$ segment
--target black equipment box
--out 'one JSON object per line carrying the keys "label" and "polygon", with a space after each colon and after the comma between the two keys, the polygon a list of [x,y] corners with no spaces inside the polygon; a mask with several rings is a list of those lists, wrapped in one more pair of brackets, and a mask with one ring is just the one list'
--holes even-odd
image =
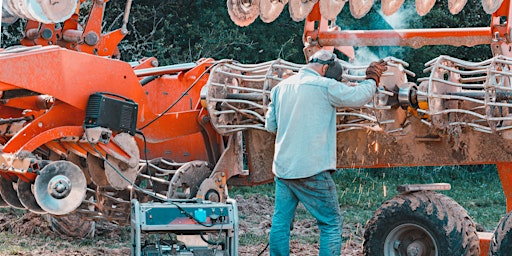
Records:
{"label": "black equipment box", "polygon": [[117,132],[126,132],[134,135],[136,131],[138,109],[138,105],[134,101],[106,93],[95,93],[89,96],[86,112],[85,122],[85,126],[89,128],[98,126],[108,128]]}

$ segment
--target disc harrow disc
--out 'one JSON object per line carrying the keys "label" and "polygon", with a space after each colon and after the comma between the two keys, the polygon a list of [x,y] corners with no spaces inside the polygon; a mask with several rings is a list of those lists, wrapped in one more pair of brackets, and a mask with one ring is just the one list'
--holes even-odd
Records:
{"label": "disc harrow disc", "polygon": [[365,16],[371,9],[374,3],[374,0],[351,0],[349,1],[350,11],[351,13],[354,18],[359,19]]}
{"label": "disc harrow disc", "polygon": [[138,147],[134,137],[127,133],[119,133],[111,140],[128,154],[130,158],[123,157],[119,155],[107,155],[107,160],[104,164],[106,177],[110,185],[114,188],[120,190],[125,189],[126,187],[134,182],[138,175],[138,166],[140,158],[140,155]]}
{"label": "disc harrow disc", "polygon": [[320,1],[319,5],[320,9],[320,12],[323,17],[328,20],[335,20],[347,1],[348,0],[318,0]]}
{"label": "disc harrow disc", "polygon": [[404,0],[382,0],[381,4],[381,8],[384,15],[389,16],[393,15],[396,11],[397,12],[404,2]]}
{"label": "disc harrow disc", "polygon": [[259,3],[259,16],[262,21],[266,23],[268,23],[272,22],[279,17],[279,16],[283,10],[285,5],[288,3],[288,0],[260,0]]}
{"label": "disc harrow disc", "polygon": [[426,15],[432,8],[434,5],[436,1],[437,0],[416,0],[415,4],[416,6],[416,10],[419,15],[422,16]]}
{"label": "disc harrow disc", "polygon": [[1,196],[0,194],[0,207],[3,207],[1,208],[5,207],[9,207],[9,206]]}
{"label": "disc harrow disc", "polygon": [[170,182],[168,190],[167,197],[172,198],[177,198],[186,199],[195,197],[200,186],[203,181],[209,177],[212,171],[206,162],[202,161],[193,161],[185,164],[179,168],[173,176]]}
{"label": "disc harrow disc", "polygon": [[293,20],[297,22],[299,22],[305,19],[309,14],[318,0],[289,0],[289,9],[290,15]]}
{"label": "disc harrow disc", "polygon": [[98,186],[102,187],[110,185],[109,184],[105,173],[104,166],[104,160],[100,158],[90,154],[88,154],[86,159],[87,163],[87,170],[89,173],[88,177],[89,176],[92,182]]}
{"label": "disc harrow disc", "polygon": [[482,5],[484,10],[487,14],[491,14],[495,12],[499,9],[503,2],[503,0],[482,0]]}
{"label": "disc harrow disc", "polygon": [[457,14],[463,9],[467,2],[467,0],[448,0],[448,7],[451,14],[455,15]]}
{"label": "disc harrow disc", "polygon": [[0,194],[4,201],[10,206],[14,208],[22,209],[26,209],[25,208],[21,203],[18,197],[17,192],[17,183],[18,179],[16,176],[15,181],[11,181],[8,179],[0,175]]}
{"label": "disc harrow disc", "polygon": [[10,5],[13,11],[20,17],[31,20],[38,20],[30,14],[27,10],[27,0],[9,0],[9,1],[11,5]]}
{"label": "disc harrow disc", "polygon": [[17,185],[17,194],[20,201],[22,205],[30,211],[37,214],[45,214],[46,212],[40,206],[37,202],[33,193],[32,188],[33,187],[31,183],[18,180]]}
{"label": "disc harrow disc", "polygon": [[228,13],[232,21],[237,25],[242,27],[247,26],[254,22],[258,16],[260,11],[259,10],[259,0],[227,0]]}
{"label": "disc harrow disc", "polygon": [[2,19],[1,21],[3,25],[10,25],[16,22],[19,18],[14,12],[11,8],[8,0],[2,0]]}
{"label": "disc harrow disc", "polygon": [[79,207],[84,199],[86,194],[86,179],[80,168],[74,164],[68,161],[57,161],[49,164],[44,167],[36,178],[34,185],[34,195],[38,204],[47,212],[54,215],[62,215],[70,213]]}
{"label": "disc harrow disc", "polygon": [[117,159],[107,155],[107,160],[104,164],[105,168],[105,173],[109,184],[114,188],[118,190],[122,190],[133,183],[137,177],[138,173],[138,168],[134,168],[130,167],[123,162]]}

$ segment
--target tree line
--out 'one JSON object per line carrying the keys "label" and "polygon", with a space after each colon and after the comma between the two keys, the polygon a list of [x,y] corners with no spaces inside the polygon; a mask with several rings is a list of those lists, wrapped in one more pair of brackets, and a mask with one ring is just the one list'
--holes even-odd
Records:
{"label": "tree line", "polygon": [[[144,0],[135,0],[132,5],[128,27],[130,32],[119,46],[122,60],[133,61],[144,57],[153,56],[157,57],[161,65],[189,62],[193,62],[201,58],[232,59],[245,63],[258,63],[279,58],[296,63],[304,63],[302,36],[304,22],[294,22],[290,17],[287,4],[278,19],[271,23],[265,23],[258,19],[252,24],[246,27],[239,27],[230,20],[225,1],[185,0],[166,1]],[[484,13],[479,1],[468,1],[464,9],[458,15],[451,15],[448,10],[448,1],[438,1],[432,10],[425,16],[419,16],[414,10],[414,1],[407,0],[400,9],[400,15],[395,15],[392,21],[384,19],[380,11],[380,1],[375,4],[367,15],[360,19],[352,18],[347,3],[335,22],[342,29],[382,29],[405,28],[445,28],[490,26],[490,16]],[[442,54],[470,61],[479,61],[491,57],[490,46],[462,47],[440,46],[429,46],[413,49],[406,47],[362,47],[356,47],[356,59],[370,52],[381,58],[391,56],[402,59],[410,64],[410,69],[421,77],[424,63]],[[103,26],[104,32],[120,28],[126,1],[111,1],[107,2]],[[25,22],[21,20],[2,30],[2,47],[18,44]],[[362,48],[368,51],[357,51]],[[86,3],[83,8],[88,8]]]}

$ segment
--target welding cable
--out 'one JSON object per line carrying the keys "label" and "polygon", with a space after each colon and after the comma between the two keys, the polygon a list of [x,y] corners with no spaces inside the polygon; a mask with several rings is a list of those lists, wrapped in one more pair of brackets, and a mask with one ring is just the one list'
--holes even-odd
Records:
{"label": "welding cable", "polygon": [[269,243],[267,243],[265,247],[262,249],[258,255],[259,256],[261,256],[266,250],[269,246]]}
{"label": "welding cable", "polygon": [[168,107],[161,113],[156,117],[144,125],[140,128],[137,130],[142,130],[144,129],[156,121],[164,115],[178,103],[184,96],[188,95],[188,92],[198,83],[201,78],[205,75],[214,67],[222,63],[231,62],[233,61],[231,60],[222,60],[212,64],[212,65],[206,68],[186,90]]}
{"label": "welding cable", "polygon": [[177,203],[168,198],[162,198],[157,196],[155,192],[151,193],[145,190],[123,175],[121,171],[105,157],[101,153],[96,147],[96,145],[89,140],[86,130],[85,123],[83,127],[86,140],[97,154],[99,155],[102,160],[106,163],[122,178],[132,186],[132,188],[154,198],[160,200],[164,201],[173,205],[177,207],[183,215],[193,220],[202,226],[206,227],[210,227],[214,226],[213,222],[209,224],[200,221],[194,216],[188,212],[182,207]]}

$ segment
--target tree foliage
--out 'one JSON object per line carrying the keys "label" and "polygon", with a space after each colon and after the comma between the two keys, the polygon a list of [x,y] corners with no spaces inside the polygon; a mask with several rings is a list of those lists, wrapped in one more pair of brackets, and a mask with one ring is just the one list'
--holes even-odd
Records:
{"label": "tree foliage", "polygon": [[[279,58],[298,63],[304,63],[303,45],[302,40],[303,22],[294,22],[289,15],[287,5],[277,20],[268,24],[258,19],[252,24],[246,27],[238,27],[230,20],[225,1],[185,0],[166,1],[144,0],[136,0],[132,5],[128,27],[130,32],[119,46],[123,61],[133,61],[149,56],[156,56],[162,65],[189,62],[193,62],[201,58],[232,59],[245,63],[258,63]],[[352,18],[347,3],[339,15],[336,24],[342,29],[382,29],[470,27],[489,26],[491,16],[484,13],[479,1],[468,1],[462,12],[452,16],[448,11],[447,1],[438,1],[432,10],[422,18],[415,11],[414,1],[407,0],[400,9],[398,14],[386,19],[380,10],[380,2],[376,3],[368,14],[360,19]],[[370,57],[377,58],[392,56],[402,59],[410,63],[412,71],[420,75],[424,63],[442,54],[472,61],[478,61],[492,57],[489,46],[466,47],[430,46],[414,49],[403,47],[370,47],[356,47],[356,60]],[[107,3],[103,26],[104,32],[120,28],[126,1],[111,1]],[[9,27],[2,27],[2,46],[4,47],[18,43],[23,31],[24,21],[20,20]]]}

